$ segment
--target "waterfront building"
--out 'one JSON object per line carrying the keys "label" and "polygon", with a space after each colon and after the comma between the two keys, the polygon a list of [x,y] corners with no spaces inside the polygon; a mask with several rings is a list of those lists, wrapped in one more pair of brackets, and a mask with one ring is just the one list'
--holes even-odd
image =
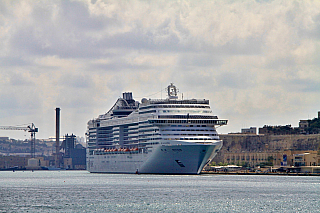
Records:
{"label": "waterfront building", "polygon": [[6,169],[15,167],[20,169],[21,168],[25,168],[28,164],[28,157],[12,156],[6,156],[0,155],[0,169]]}
{"label": "waterfront building", "polygon": [[320,157],[317,151],[310,150],[306,151],[300,151],[284,150],[286,151],[272,152],[258,152],[248,153],[244,152],[240,153],[225,153],[224,156],[223,163],[229,164],[253,166],[320,166]]}

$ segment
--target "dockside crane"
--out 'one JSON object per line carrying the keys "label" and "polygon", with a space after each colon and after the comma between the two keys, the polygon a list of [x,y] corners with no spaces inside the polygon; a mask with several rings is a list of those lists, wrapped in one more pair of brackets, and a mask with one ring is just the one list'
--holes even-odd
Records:
{"label": "dockside crane", "polygon": [[30,140],[31,148],[30,150],[31,158],[33,158],[35,157],[35,136],[37,131],[38,133],[38,127],[37,129],[33,123],[25,127],[21,126],[0,126],[0,130],[21,130],[30,132],[31,136],[31,142]]}

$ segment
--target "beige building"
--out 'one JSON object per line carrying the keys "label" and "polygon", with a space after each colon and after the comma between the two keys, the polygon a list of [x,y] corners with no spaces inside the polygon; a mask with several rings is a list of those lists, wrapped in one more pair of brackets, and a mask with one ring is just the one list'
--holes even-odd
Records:
{"label": "beige building", "polygon": [[[37,157],[33,159],[32,160],[34,161],[30,161],[30,157],[12,156],[4,156],[0,155],[0,169],[4,169],[16,167],[20,169],[31,167],[35,166],[40,168],[43,167],[47,167],[49,166],[49,162],[48,160],[44,160],[44,157]],[[28,165],[28,160],[30,165]],[[35,164],[37,165],[34,165]]]}
{"label": "beige building", "polygon": [[225,153],[224,156],[223,163],[232,164],[242,165],[255,166],[262,164],[276,166],[282,166],[280,165],[289,166],[320,166],[320,157],[316,151],[295,151],[288,150],[280,152],[264,152],[244,153],[246,152],[238,153]]}
{"label": "beige building", "polygon": [[28,159],[30,159],[26,157],[14,156],[4,156],[0,155],[0,169],[4,169],[16,167],[21,168],[25,168],[28,164]]}
{"label": "beige building", "polygon": [[292,154],[292,162],[293,166],[320,166],[320,157],[317,152],[318,151],[293,151]]}
{"label": "beige building", "polygon": [[225,153],[224,156],[223,163],[238,165],[256,166],[256,165],[269,162],[272,163],[269,165],[274,165],[281,164],[281,161],[282,155],[279,153],[272,152],[274,153],[266,152],[250,153],[246,153],[242,152],[244,153]]}
{"label": "beige building", "polygon": [[72,169],[73,168],[72,159],[73,158],[64,158],[64,168],[68,169]]}

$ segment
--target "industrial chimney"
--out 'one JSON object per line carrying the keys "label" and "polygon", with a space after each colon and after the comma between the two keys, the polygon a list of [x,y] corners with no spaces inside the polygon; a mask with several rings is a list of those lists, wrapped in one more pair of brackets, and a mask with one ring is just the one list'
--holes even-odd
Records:
{"label": "industrial chimney", "polygon": [[60,108],[56,108],[55,111],[56,109],[56,147],[55,164],[56,168],[59,168],[60,166],[60,155],[59,157],[60,146],[59,142],[60,136]]}

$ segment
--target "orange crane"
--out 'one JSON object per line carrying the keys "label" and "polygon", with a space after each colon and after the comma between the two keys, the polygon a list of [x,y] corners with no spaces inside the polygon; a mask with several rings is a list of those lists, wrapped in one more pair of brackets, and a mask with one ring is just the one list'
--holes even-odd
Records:
{"label": "orange crane", "polygon": [[0,126],[0,130],[21,130],[30,132],[31,136],[31,142],[30,140],[31,148],[30,150],[31,158],[33,158],[35,157],[35,136],[37,131],[38,133],[38,127],[37,129],[33,123],[32,124],[25,127],[21,126]]}

